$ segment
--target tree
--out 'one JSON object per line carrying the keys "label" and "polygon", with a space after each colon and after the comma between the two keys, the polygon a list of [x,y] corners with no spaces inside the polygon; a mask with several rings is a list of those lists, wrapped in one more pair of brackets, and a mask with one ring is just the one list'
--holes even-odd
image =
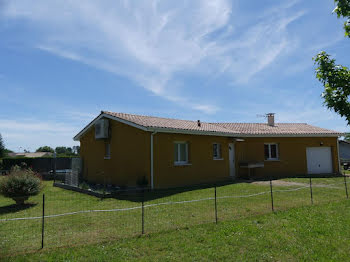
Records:
{"label": "tree", "polygon": [[61,146],[63,147],[57,147],[56,146],[55,151],[58,156],[59,154],[62,155],[62,154],[67,155],[72,155],[73,153],[72,148],[68,147],[67,147]]}
{"label": "tree", "polygon": [[4,144],[1,134],[0,135],[0,158],[4,157],[6,153]]}
{"label": "tree", "polygon": [[9,153],[13,153],[13,151],[5,148],[5,156]]}
{"label": "tree", "polygon": [[345,37],[346,36],[350,38],[350,0],[336,0],[334,1],[337,5],[333,12],[335,12],[339,18],[343,17],[347,19],[348,20],[344,22]]}
{"label": "tree", "polygon": [[[350,71],[347,67],[336,64],[335,59],[332,59],[330,55],[323,51],[314,57],[315,64],[319,66],[316,69],[316,76],[320,82],[324,85],[324,90],[322,94],[323,100],[324,98],[324,103],[329,109],[333,110],[341,116],[346,118],[349,126],[350,124],[350,104],[349,100],[350,92]],[[350,38],[350,0],[336,0],[334,1],[337,5],[333,12],[337,14],[338,18],[343,17],[348,19],[344,24],[345,36]]]}
{"label": "tree", "polygon": [[54,149],[48,146],[41,146],[43,147],[39,147],[36,151],[37,152],[49,152],[54,153]]}

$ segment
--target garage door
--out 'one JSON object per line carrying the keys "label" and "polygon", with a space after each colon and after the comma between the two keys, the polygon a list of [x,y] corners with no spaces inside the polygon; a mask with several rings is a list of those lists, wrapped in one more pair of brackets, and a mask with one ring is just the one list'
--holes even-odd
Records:
{"label": "garage door", "polygon": [[309,174],[326,174],[333,173],[331,148],[329,147],[308,147],[307,149],[306,147],[307,159],[307,169]]}

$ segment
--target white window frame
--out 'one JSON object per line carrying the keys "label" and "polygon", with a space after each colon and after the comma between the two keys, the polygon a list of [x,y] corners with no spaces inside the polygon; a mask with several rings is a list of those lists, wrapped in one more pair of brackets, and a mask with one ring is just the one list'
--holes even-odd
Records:
{"label": "white window frame", "polygon": [[[178,156],[177,154],[177,159],[174,159],[174,165],[188,165],[189,163],[189,154],[188,150],[189,146],[188,142],[184,141],[176,141],[175,140],[174,145],[177,145],[177,150]],[[180,158],[181,160],[181,154],[180,145],[182,145],[184,144],[186,145],[185,150],[186,157],[184,158],[187,160],[183,161],[179,161]]]}
{"label": "white window frame", "polygon": [[111,159],[111,144],[109,143],[105,143],[105,154],[104,159]]}
{"label": "white window frame", "polygon": [[[213,160],[223,160],[222,155],[222,147],[221,143],[213,143]],[[220,151],[215,153],[217,153],[217,156],[214,155],[214,145],[217,145],[216,148],[218,150]]]}
{"label": "white window frame", "polygon": [[[264,157],[265,161],[274,161],[279,160],[279,147],[278,143],[264,143],[264,148],[266,144],[268,147],[268,153],[269,157],[265,159],[265,147],[264,150]],[[272,158],[271,155],[272,155],[271,152],[271,145],[275,145],[276,147],[276,158]]]}

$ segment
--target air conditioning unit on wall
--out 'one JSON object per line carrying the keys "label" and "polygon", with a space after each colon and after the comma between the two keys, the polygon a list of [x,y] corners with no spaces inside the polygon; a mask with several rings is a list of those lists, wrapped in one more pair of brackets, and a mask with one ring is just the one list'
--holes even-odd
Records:
{"label": "air conditioning unit on wall", "polygon": [[108,119],[99,119],[95,124],[95,139],[104,139],[109,137],[109,123]]}

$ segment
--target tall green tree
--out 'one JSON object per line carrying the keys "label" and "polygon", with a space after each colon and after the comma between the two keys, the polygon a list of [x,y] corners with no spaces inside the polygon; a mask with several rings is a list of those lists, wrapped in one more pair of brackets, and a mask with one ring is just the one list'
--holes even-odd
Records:
{"label": "tall green tree", "polygon": [[69,155],[73,154],[72,148],[68,147],[60,146],[62,147],[56,147],[55,150],[56,154],[64,154]]}
{"label": "tall green tree", "polygon": [[5,149],[6,151],[5,147],[1,134],[0,135],[0,158],[3,158],[5,156],[6,152]]}
{"label": "tall green tree", "polygon": [[333,11],[334,12],[337,14],[338,18],[346,18],[346,20],[344,23],[345,36],[349,37],[350,39],[350,0],[336,0],[333,2],[335,2],[337,6],[336,7]]}
{"label": "tall green tree", "polygon": [[41,146],[43,147],[39,147],[36,151],[37,152],[49,152],[54,153],[54,149],[48,146]]}
{"label": "tall green tree", "polygon": [[[319,67],[316,68],[316,76],[323,85],[324,89],[322,96],[324,100],[324,104],[330,109],[333,110],[341,116],[346,118],[349,126],[350,124],[350,104],[349,100],[350,92],[350,70],[344,66],[336,64],[336,61],[330,55],[323,51],[314,57],[315,64]],[[333,12],[337,14],[338,18],[345,18],[347,19],[344,24],[345,36],[350,38],[350,0],[335,0],[336,7]]]}

